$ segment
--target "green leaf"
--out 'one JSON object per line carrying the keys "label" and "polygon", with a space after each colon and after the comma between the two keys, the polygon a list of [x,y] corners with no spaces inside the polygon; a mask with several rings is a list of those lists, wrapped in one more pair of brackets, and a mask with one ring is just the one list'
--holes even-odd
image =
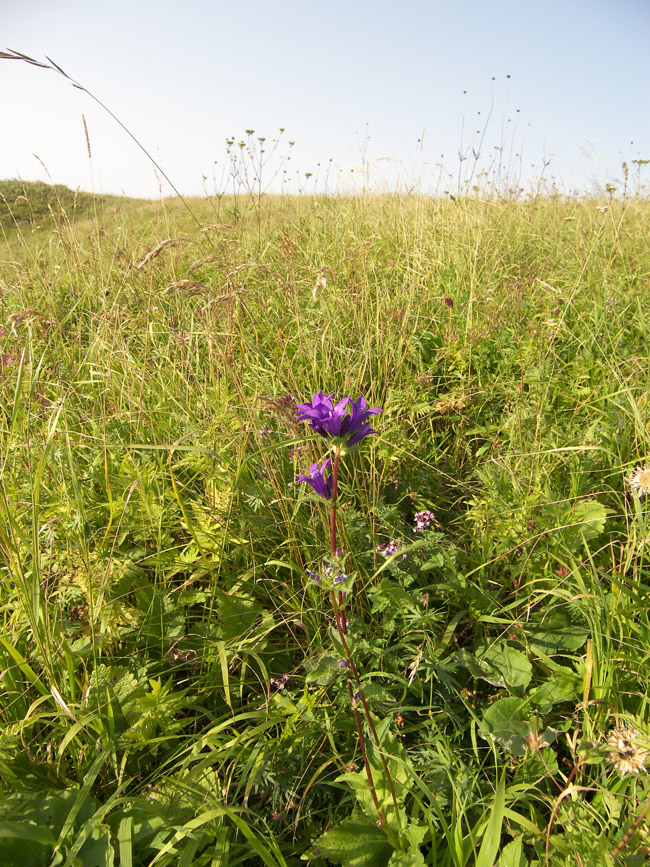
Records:
{"label": "green leaf", "polygon": [[407,838],[412,849],[421,845],[429,830],[428,825],[417,825],[411,822],[410,821],[402,833]]}
{"label": "green leaf", "polygon": [[564,516],[564,526],[560,531],[562,539],[568,546],[574,549],[581,547],[583,541],[595,538],[603,532],[608,515],[614,511],[595,500],[587,500],[576,503]]}
{"label": "green leaf", "polygon": [[409,822],[400,832],[400,843],[403,848],[394,852],[389,860],[388,867],[425,867],[426,863],[421,851],[421,845],[429,830],[428,826],[422,825],[417,825]]}
{"label": "green leaf", "polygon": [[304,665],[307,670],[306,683],[314,683],[321,686],[327,686],[340,674],[343,669],[341,665],[342,660],[339,655],[332,652],[326,652],[320,656],[317,660],[307,660]]}
{"label": "green leaf", "polygon": [[497,867],[526,867],[527,861],[523,851],[523,837],[519,836],[504,847],[497,863]]}
{"label": "green leaf", "polygon": [[531,733],[530,725],[526,720],[525,712],[526,702],[514,697],[500,699],[486,709],[479,727],[479,732],[484,739],[496,741],[514,755],[523,756],[527,752],[528,746],[527,739]]}
{"label": "green leaf", "polygon": [[328,831],[317,840],[310,853],[303,854],[302,859],[324,856],[333,864],[349,867],[387,867],[394,850],[380,829],[363,817],[354,815]]}
{"label": "green leaf", "polygon": [[547,656],[560,652],[570,652],[579,649],[585,642],[589,634],[588,630],[581,626],[572,624],[569,613],[565,610],[557,609],[544,618],[540,624],[530,623],[526,625],[525,632],[531,652]]}
{"label": "green leaf", "polygon": [[505,771],[501,777],[495,795],[489,820],[476,861],[476,867],[493,867],[494,861],[498,853],[503,822],[505,802]]}
{"label": "green leaf", "polygon": [[222,627],[222,638],[226,641],[245,637],[263,612],[260,608],[259,603],[253,599],[242,594],[225,594],[220,594],[219,615]]}
{"label": "green leaf", "polygon": [[421,615],[421,606],[419,600],[422,593],[412,593],[405,590],[389,579],[383,579],[376,589],[370,592],[373,605],[371,613],[389,610],[393,616],[400,614],[404,616],[411,614]]}
{"label": "green leaf", "polygon": [[489,648],[479,661],[479,665],[487,664],[499,671],[503,679],[503,685],[513,689],[524,689],[530,682],[532,675],[532,666],[525,654],[503,642],[498,642]]}
{"label": "green leaf", "polygon": [[79,851],[79,857],[84,867],[113,867],[115,860],[115,852],[112,843],[109,829],[104,826],[100,825],[93,828],[89,837]]}
{"label": "green leaf", "polygon": [[444,556],[440,553],[435,554],[420,567],[420,572],[428,571],[434,569],[443,567],[445,563]]}
{"label": "green leaf", "polygon": [[582,678],[574,672],[565,668],[554,671],[549,679],[528,694],[532,705],[538,708],[542,715],[547,714],[555,704],[572,701],[580,694]]}
{"label": "green leaf", "polygon": [[495,686],[520,691],[524,689],[529,684],[532,674],[532,666],[525,654],[502,641],[491,644],[484,652],[476,651],[473,655],[464,649],[456,653],[456,659],[463,665],[475,676],[483,679]]}
{"label": "green leaf", "polygon": [[389,860],[388,867],[425,867],[426,863],[422,854],[419,848],[415,849],[412,848],[407,851],[394,851]]}
{"label": "green leaf", "polygon": [[16,838],[25,841],[31,841],[47,845],[54,846],[56,841],[51,831],[47,828],[34,825],[30,822],[10,821],[0,822],[0,838]]}

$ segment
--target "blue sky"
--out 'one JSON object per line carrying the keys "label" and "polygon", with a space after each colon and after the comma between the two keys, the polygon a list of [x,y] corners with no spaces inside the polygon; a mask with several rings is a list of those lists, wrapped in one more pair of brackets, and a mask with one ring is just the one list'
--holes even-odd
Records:
{"label": "blue sky", "polygon": [[[248,128],[266,139],[267,156],[280,127],[285,129],[275,156],[265,168],[265,184],[277,168],[281,169],[272,187],[318,184],[322,191],[329,166],[328,189],[346,191],[366,181],[375,189],[401,184],[433,193],[491,179],[506,185],[534,186],[547,159],[544,176],[570,191],[622,180],[621,163],[635,159],[650,158],[650,113],[647,108],[650,79],[650,4],[644,0],[454,0],[399,0],[320,0],[186,0],[182,3],[165,0],[2,0],[0,7],[0,49],[15,49],[38,59],[48,56],[102,100],[156,158],[182,194],[221,191],[229,174],[225,138],[241,139]],[[55,73],[0,59],[3,129],[0,145],[0,178],[42,179],[99,192],[151,196],[173,192],[131,140],[88,96]],[[87,119],[92,158],[87,153],[81,114]]]}

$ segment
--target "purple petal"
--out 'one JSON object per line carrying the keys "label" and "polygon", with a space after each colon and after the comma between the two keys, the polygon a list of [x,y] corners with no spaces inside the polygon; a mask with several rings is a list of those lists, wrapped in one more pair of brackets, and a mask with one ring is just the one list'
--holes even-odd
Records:
{"label": "purple petal", "polygon": [[307,483],[312,487],[316,494],[323,497],[328,500],[331,498],[333,486],[333,477],[331,473],[326,480],[324,476],[328,466],[331,460],[326,459],[320,468],[319,470],[318,463],[311,464],[309,475],[300,474],[296,476],[296,483]]}
{"label": "purple petal", "polygon": [[[372,415],[382,412],[382,408],[373,408],[369,409],[365,397],[359,396],[355,402],[347,395],[333,406],[332,401],[333,394],[327,395],[320,391],[313,395],[311,403],[296,404],[297,420],[310,422],[311,429],[325,438],[329,437],[339,439],[348,447],[356,445],[367,435],[376,433],[369,425],[367,419]],[[320,475],[324,478],[322,470]]]}
{"label": "purple petal", "polygon": [[365,422],[360,428],[349,437],[346,444],[348,449],[357,444],[368,435],[375,434],[378,432],[371,428],[369,422]]}

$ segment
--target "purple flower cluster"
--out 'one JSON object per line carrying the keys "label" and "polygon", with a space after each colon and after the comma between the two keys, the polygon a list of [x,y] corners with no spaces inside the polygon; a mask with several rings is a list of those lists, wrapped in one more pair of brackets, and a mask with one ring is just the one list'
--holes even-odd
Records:
{"label": "purple flower cluster", "polygon": [[355,401],[346,396],[334,406],[331,399],[333,394],[326,396],[320,391],[313,395],[311,403],[296,404],[298,421],[308,421],[312,429],[323,437],[337,440],[348,449],[352,448],[368,435],[378,433],[371,428],[368,418],[372,415],[383,411],[379,408],[368,409],[367,401],[361,396]]}
{"label": "purple flower cluster", "polygon": [[322,586],[322,579],[318,573],[310,569],[306,569],[305,572],[318,586]]}
{"label": "purple flower cluster", "polygon": [[326,589],[330,589],[343,583],[349,576],[342,570],[340,565],[331,563],[326,563],[322,568],[320,573],[310,569],[306,569],[305,572],[314,582],[317,586],[321,587],[325,585]]}
{"label": "purple flower cluster", "polygon": [[[325,396],[321,390],[313,396],[311,403],[296,403],[297,421],[309,421],[312,429],[325,438],[333,439],[337,446],[348,450],[356,446],[368,435],[376,433],[371,427],[368,418],[372,415],[383,411],[378,408],[368,409],[366,400],[361,396],[354,402],[347,395],[334,406],[331,399],[333,395]],[[334,481],[332,472],[327,472],[331,460],[326,459],[319,468],[318,462],[311,465],[309,473],[296,475],[296,483],[308,483],[318,495],[328,500],[332,498]]]}
{"label": "purple flower cluster", "polygon": [[311,465],[309,475],[301,474],[296,474],[296,484],[307,483],[312,487],[316,494],[328,500],[331,498],[333,487],[333,477],[331,473],[326,478],[325,475],[331,460],[327,459],[322,464],[320,469],[317,462]]}
{"label": "purple flower cluster", "polygon": [[[397,540],[393,540],[390,542],[381,544],[377,547],[376,552],[387,558],[391,556],[400,552],[399,543]],[[403,555],[404,557],[407,555]]]}
{"label": "purple flower cluster", "polygon": [[287,682],[289,678],[287,674],[283,674],[280,679],[278,679],[271,677],[269,681],[269,684],[279,690],[284,689]]}
{"label": "purple flower cluster", "polygon": [[427,529],[435,518],[435,515],[430,511],[423,511],[416,513],[414,517],[415,525],[413,532],[417,532],[420,530]]}

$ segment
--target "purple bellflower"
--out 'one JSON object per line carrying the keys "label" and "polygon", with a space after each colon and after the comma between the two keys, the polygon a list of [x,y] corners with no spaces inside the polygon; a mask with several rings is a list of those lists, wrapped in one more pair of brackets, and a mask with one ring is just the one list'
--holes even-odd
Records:
{"label": "purple bellflower", "polygon": [[297,421],[310,421],[311,428],[323,437],[336,440],[347,449],[353,448],[366,436],[378,432],[371,428],[368,418],[373,414],[383,412],[380,408],[368,408],[366,400],[361,396],[355,401],[346,396],[334,406],[331,399],[333,394],[326,396],[321,391],[313,395],[311,403],[296,404],[297,414]]}
{"label": "purple bellflower", "polygon": [[315,493],[328,500],[332,497],[333,477],[331,472],[326,480],[325,475],[327,468],[330,463],[330,459],[326,459],[320,468],[317,462],[311,465],[309,475],[301,474],[296,475],[296,483],[307,483],[314,489]]}

